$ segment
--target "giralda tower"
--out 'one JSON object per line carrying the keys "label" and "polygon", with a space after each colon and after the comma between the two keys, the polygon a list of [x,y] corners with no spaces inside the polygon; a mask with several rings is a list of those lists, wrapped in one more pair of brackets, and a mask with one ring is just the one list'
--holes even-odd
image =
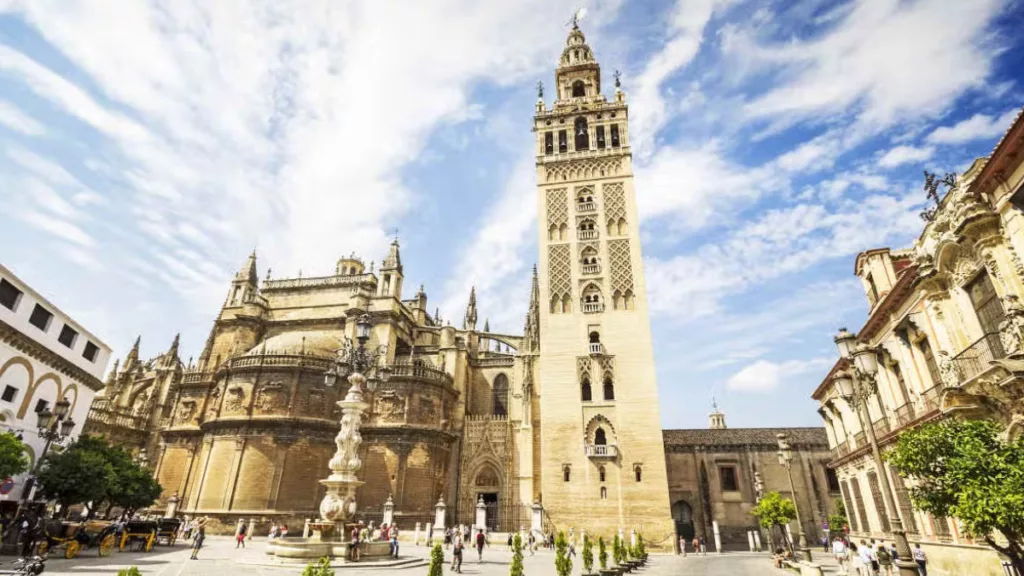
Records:
{"label": "giralda tower", "polygon": [[541,494],[545,510],[558,527],[574,526],[606,537],[619,530],[628,538],[631,530],[642,531],[649,541],[659,542],[672,532],[664,452],[633,179],[626,98],[616,79],[615,94],[609,102],[601,93],[601,70],[581,31],[574,23],[555,73],[554,104],[549,110],[540,96],[534,118],[540,239],[539,244],[540,333],[539,378]]}

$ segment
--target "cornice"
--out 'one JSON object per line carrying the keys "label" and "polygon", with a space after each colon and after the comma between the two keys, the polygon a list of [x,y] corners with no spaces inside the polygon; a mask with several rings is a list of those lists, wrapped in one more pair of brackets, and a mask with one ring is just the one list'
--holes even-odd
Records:
{"label": "cornice", "polygon": [[30,356],[61,373],[97,392],[103,389],[105,385],[102,381],[46,347],[25,335],[20,331],[4,321],[0,319],[0,341],[8,343],[18,350]]}

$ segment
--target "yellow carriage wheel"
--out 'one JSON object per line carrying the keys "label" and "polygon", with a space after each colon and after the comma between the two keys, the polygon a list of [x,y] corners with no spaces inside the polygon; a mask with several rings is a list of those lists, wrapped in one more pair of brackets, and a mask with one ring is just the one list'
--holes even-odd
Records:
{"label": "yellow carriage wheel", "polygon": [[150,535],[146,541],[145,547],[145,551],[148,552],[151,550],[156,539],[156,533],[154,530]]}
{"label": "yellow carriage wheel", "polygon": [[122,536],[121,541],[119,545],[119,549],[120,551],[124,551],[128,538],[128,536],[127,531],[124,531]]}
{"label": "yellow carriage wheel", "polygon": [[65,546],[65,559],[71,559],[75,558],[78,554],[80,550],[80,544],[75,540],[70,540]]}
{"label": "yellow carriage wheel", "polygon": [[110,555],[115,544],[116,539],[113,534],[109,534],[101,540],[99,547],[99,554],[102,558]]}
{"label": "yellow carriage wheel", "polygon": [[36,545],[36,555],[41,556],[45,556],[49,549],[49,542],[45,540]]}

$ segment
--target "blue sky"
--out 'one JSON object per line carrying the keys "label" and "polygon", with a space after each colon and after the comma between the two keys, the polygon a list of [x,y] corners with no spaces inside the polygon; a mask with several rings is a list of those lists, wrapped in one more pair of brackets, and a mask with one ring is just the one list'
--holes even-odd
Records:
{"label": "blue sky", "polygon": [[[259,247],[260,276],[326,275],[338,257],[352,252],[380,262],[392,230],[400,229],[408,297],[421,282],[444,318],[461,319],[470,286],[476,285],[482,313],[496,330],[520,331],[537,245],[531,120],[537,80],[550,84],[575,2],[365,1],[339,2],[61,2],[0,0],[0,260],[123,354],[140,332],[145,356],[161,353],[180,330],[184,355],[199,353],[232,277],[254,245]],[[855,253],[876,246],[907,246],[920,230],[921,171],[963,171],[974,157],[987,155],[1024,102],[1020,0],[819,1],[590,1],[583,29],[606,73],[619,68],[628,97],[664,427],[704,427],[713,393],[733,426],[819,425],[810,394],[835,357],[831,335],[839,325],[861,326],[868,306],[852,273]]]}

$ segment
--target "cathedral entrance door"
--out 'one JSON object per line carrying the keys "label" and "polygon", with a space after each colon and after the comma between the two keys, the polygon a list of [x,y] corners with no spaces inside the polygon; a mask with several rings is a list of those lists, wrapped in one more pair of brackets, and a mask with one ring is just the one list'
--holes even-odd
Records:
{"label": "cathedral entrance door", "polygon": [[498,493],[478,493],[478,498],[482,497],[486,512],[486,526],[489,533],[499,529],[498,506],[499,497]]}
{"label": "cathedral entrance door", "polygon": [[683,538],[686,542],[690,542],[693,538],[695,534],[695,530],[693,522],[692,508],[686,501],[680,500],[675,503],[672,507],[672,514],[675,525],[677,535]]}

